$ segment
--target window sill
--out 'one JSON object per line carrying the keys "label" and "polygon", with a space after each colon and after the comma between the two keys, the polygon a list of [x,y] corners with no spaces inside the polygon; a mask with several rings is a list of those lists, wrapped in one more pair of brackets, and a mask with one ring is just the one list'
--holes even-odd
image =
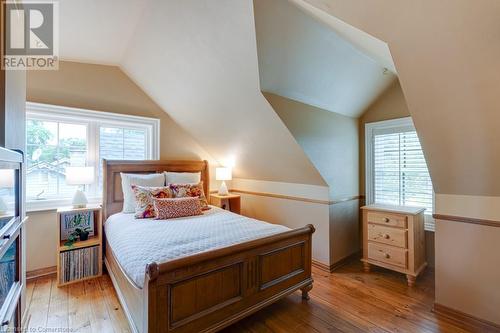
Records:
{"label": "window sill", "polygon": [[[54,211],[62,207],[66,207],[71,206],[72,199],[48,199],[44,200],[35,200],[26,202],[26,213],[41,212]],[[88,204],[102,204],[102,198],[98,197],[94,198],[88,198]]]}

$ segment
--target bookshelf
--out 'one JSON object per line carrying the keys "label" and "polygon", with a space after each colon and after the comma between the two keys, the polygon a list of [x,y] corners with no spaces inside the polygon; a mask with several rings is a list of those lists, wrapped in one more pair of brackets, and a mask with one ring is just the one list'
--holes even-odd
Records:
{"label": "bookshelf", "polygon": [[[74,208],[70,207],[57,209],[58,233],[57,256],[57,276],[58,286],[62,286],[85,280],[94,278],[102,275],[102,210],[100,206],[89,206],[85,208]],[[66,245],[67,235],[74,227],[74,218],[78,216],[82,218],[84,225],[91,226],[92,231],[87,240],[81,241],[79,239],[71,245]],[[67,231],[63,231],[67,227]]]}

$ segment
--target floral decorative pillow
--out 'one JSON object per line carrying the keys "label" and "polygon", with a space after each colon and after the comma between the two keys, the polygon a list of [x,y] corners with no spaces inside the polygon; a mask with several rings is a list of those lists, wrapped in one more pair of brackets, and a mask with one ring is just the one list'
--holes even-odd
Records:
{"label": "floral decorative pillow", "polygon": [[153,203],[153,198],[173,198],[173,194],[170,187],[147,187],[135,185],[132,185],[132,190],[135,196],[137,204],[135,210],[135,217],[140,219],[147,218],[153,218],[156,216]]}
{"label": "floral decorative pillow", "polygon": [[167,219],[183,217],[200,215],[204,214],[202,212],[200,201],[197,197],[185,197],[183,198],[169,198],[163,199],[157,198],[153,198],[153,203],[155,211],[156,219]]}
{"label": "floral decorative pillow", "polygon": [[210,209],[208,202],[204,193],[203,186],[203,182],[196,184],[168,184],[173,194],[174,198],[195,197],[199,198],[202,210],[206,210]]}

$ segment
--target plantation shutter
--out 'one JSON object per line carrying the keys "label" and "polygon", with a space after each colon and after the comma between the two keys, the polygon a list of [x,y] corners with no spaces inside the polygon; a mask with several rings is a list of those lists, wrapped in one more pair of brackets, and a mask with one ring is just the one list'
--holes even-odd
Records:
{"label": "plantation shutter", "polygon": [[[374,198],[375,203],[396,205],[421,207],[426,208],[426,214],[432,214],[433,210],[433,190],[431,180],[421,146],[416,132],[412,126],[404,126],[396,128],[388,128],[381,130],[375,130],[373,137],[373,155]],[[426,225],[426,229],[434,229],[433,225]]]}

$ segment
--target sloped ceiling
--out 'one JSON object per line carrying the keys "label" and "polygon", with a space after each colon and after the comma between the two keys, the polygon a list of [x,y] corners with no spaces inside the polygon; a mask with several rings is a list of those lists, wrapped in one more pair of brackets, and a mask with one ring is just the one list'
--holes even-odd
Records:
{"label": "sloped ceiling", "polygon": [[[111,0],[123,10],[116,11],[110,6],[99,7],[104,1],[90,0],[72,0],[60,2],[61,17],[79,17],[61,21],[61,29],[64,33],[79,32],[78,37],[83,43],[72,43],[66,38],[61,38],[61,57],[94,62],[118,62],[121,68],[180,125],[185,129],[219,162],[235,159],[234,177],[318,185],[327,185],[260,92],[252,0],[221,0],[123,1]],[[109,26],[104,17],[111,17],[110,22],[130,20],[135,27],[132,32],[128,27],[119,33]],[[119,42],[109,38],[108,33],[123,40]],[[126,49],[121,46],[123,41],[128,41]],[[83,31],[92,26],[87,36]],[[95,10],[102,12],[96,17]],[[102,30],[102,35],[94,32]],[[102,47],[101,51],[92,50]]]}
{"label": "sloped ceiling", "polygon": [[119,65],[133,33],[145,7],[150,4],[150,0],[65,0],[59,1],[60,11],[60,27],[59,31],[60,39],[60,54],[66,60],[77,60],[83,62],[96,62],[102,64],[108,64]]}
{"label": "sloped ceiling", "polygon": [[254,0],[255,16],[259,62],[261,90],[282,96],[327,110],[353,117],[359,117],[366,109],[395,79],[395,75],[389,70],[384,70],[387,66],[394,71],[394,67],[387,44],[372,37],[363,32],[329,16],[306,3],[296,0]]}
{"label": "sloped ceiling", "polygon": [[419,1],[407,0],[305,0],[311,5],[388,43],[398,72],[400,82],[424,150],[436,193],[493,196],[500,196],[500,133],[499,129],[500,121],[500,19],[500,1],[494,0],[471,1],[467,0],[423,0]]}
{"label": "sloped ceiling", "polygon": [[304,0],[288,0],[292,3],[321,22],[322,22],[331,28],[341,37],[357,48],[363,53],[367,55],[381,65],[394,73],[397,73],[388,45],[383,41],[374,37],[359,29],[344,22],[320,9],[313,6]]}

